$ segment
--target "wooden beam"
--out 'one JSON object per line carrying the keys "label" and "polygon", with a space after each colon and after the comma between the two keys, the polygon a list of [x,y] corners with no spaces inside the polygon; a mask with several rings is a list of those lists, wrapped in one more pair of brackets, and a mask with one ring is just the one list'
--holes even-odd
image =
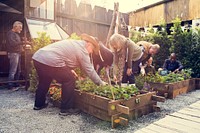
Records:
{"label": "wooden beam", "polygon": [[5,80],[7,81],[0,81],[0,84],[9,83],[22,83],[27,81],[25,80],[19,80],[9,81]]}
{"label": "wooden beam", "polygon": [[160,102],[165,102],[165,98],[161,96],[153,95],[152,96],[152,100]]}
{"label": "wooden beam", "polygon": [[0,51],[0,55],[7,55],[7,52],[5,51]]}
{"label": "wooden beam", "polygon": [[106,44],[105,46],[109,48],[108,43],[108,42],[110,38],[114,32],[115,26],[116,23],[114,22],[116,22],[117,14],[117,13],[119,9],[119,3],[114,3],[114,6],[113,15],[110,27],[107,37]]}
{"label": "wooden beam", "polygon": [[116,105],[116,110],[121,113],[129,115],[129,107],[124,106],[119,104]]}
{"label": "wooden beam", "polygon": [[87,22],[92,23],[103,25],[107,26],[111,26],[110,25],[109,23],[106,23],[99,21],[88,19],[79,18],[73,15],[71,15],[63,13],[57,13],[56,15],[59,17],[70,19],[74,20]]}

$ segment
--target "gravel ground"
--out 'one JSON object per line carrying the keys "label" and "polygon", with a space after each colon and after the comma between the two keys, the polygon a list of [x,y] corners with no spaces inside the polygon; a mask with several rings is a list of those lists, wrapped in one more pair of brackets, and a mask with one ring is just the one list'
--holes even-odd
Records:
{"label": "gravel ground", "polygon": [[175,112],[199,100],[200,100],[200,89],[186,94],[180,95],[176,98],[172,100],[168,100],[164,103],[158,103],[159,107],[161,107],[161,112],[150,113],[150,114],[141,117],[136,120],[129,121],[129,126],[125,127],[120,126],[115,129],[111,129],[111,123],[97,119],[97,118],[87,114],[83,113],[76,115],[67,116],[63,117],[58,115],[59,109],[50,105],[45,109],[39,111],[35,111],[31,108],[33,108],[34,98],[34,94],[28,91],[22,90],[22,89],[18,91],[14,92],[8,91],[10,90],[0,88],[0,133],[70,133],[107,133],[111,132],[116,133],[132,133],[137,130],[146,126],[164,117],[168,114]]}

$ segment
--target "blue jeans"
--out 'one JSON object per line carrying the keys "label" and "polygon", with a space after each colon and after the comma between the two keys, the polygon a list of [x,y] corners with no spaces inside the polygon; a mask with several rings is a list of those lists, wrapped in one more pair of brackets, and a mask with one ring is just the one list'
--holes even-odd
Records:
{"label": "blue jeans", "polygon": [[[10,64],[9,69],[9,73],[8,80],[10,81],[19,80],[21,72],[21,54],[19,53],[8,53],[8,56]],[[10,83],[8,84],[10,88],[13,87],[19,86],[13,83]]]}

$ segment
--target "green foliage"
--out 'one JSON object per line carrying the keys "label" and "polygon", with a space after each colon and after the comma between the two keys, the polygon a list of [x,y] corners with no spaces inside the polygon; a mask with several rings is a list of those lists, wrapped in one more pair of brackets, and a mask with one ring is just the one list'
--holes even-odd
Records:
{"label": "green foliage", "polygon": [[68,39],[80,40],[81,39],[80,36],[79,37],[76,33],[72,33]]}
{"label": "green foliage", "polygon": [[170,39],[166,30],[166,24],[163,20],[160,25],[160,30],[158,30],[158,31],[154,33],[152,27],[145,36],[142,36],[142,34],[140,32],[132,31],[132,36],[130,37],[131,39],[132,40],[137,43],[139,41],[146,41],[150,42],[154,44],[159,44],[161,48],[159,52],[158,52],[154,58],[153,63],[156,69],[161,68],[163,64],[165,59],[168,58],[170,52],[169,50],[171,46],[172,43],[171,38]]}
{"label": "green foliage", "polygon": [[126,99],[126,100],[130,98],[132,96],[138,93],[138,88],[137,88],[134,86],[133,85],[124,87],[117,87],[106,85],[108,86],[98,86],[94,84],[91,80],[87,79],[83,80],[80,80],[76,82],[76,88],[80,90],[81,91],[89,92],[90,93],[101,96],[106,97],[110,99],[113,99],[113,95],[114,93],[115,100],[120,99]]}
{"label": "green foliage", "polygon": [[32,40],[33,44],[32,51],[33,49],[33,53],[34,53],[41,48],[51,43],[51,40],[49,36],[48,37],[46,32],[38,32],[38,38],[36,38]]}
{"label": "green foliage", "polygon": [[192,77],[200,77],[200,49],[200,30],[199,28],[187,30],[188,31],[182,31],[180,18],[176,18],[176,19],[172,21],[173,25],[170,29],[170,33],[169,36],[166,30],[166,24],[163,20],[160,24],[160,29],[156,33],[152,33],[152,30],[144,36],[143,37],[141,33],[134,31],[132,31],[132,36],[130,37],[133,41],[137,42],[142,40],[147,41],[148,41],[155,44],[156,43],[160,45],[161,47],[160,51],[156,54],[154,58],[153,63],[156,69],[160,68],[163,64],[165,59],[167,59],[172,52],[176,53],[177,57],[177,59],[181,62],[184,67],[184,69],[192,69],[193,73],[192,72]]}
{"label": "green foliage", "polygon": [[[38,75],[37,75],[36,69],[34,67],[32,67],[32,69],[31,69],[31,74],[29,74],[29,78],[30,78],[30,85],[28,89],[29,91],[34,92],[35,92],[38,84]],[[32,65],[33,66],[33,65]]]}
{"label": "green foliage", "polygon": [[196,28],[197,29],[192,29],[188,31],[182,31],[181,28],[181,20],[177,18],[173,22],[174,24],[172,28],[170,29],[172,30],[171,35],[172,33],[171,37],[173,41],[172,43],[171,52],[175,52],[177,56],[177,59],[180,60],[183,65],[185,69],[187,69],[191,68],[194,73],[193,72],[192,77],[200,77],[200,51],[200,29]]}
{"label": "green foliage", "polygon": [[[44,32],[40,32],[42,33],[38,33],[38,38],[32,40],[33,44],[32,51],[34,53],[41,48],[51,43],[51,40],[49,36],[46,36],[48,35]],[[28,89],[33,92],[35,92],[36,89],[38,84],[38,76],[36,71],[33,65],[33,64],[32,62],[31,74],[29,74],[30,80],[30,85]]]}
{"label": "green foliage", "polygon": [[[153,74],[148,74],[145,76],[140,75],[136,76],[136,82],[135,80],[136,88],[137,86],[140,90],[143,89],[144,89],[145,85],[145,83],[151,82],[158,83],[172,83],[185,80],[188,79],[192,78],[191,77],[192,71],[191,69],[185,69],[178,73],[169,73],[168,75],[164,76],[162,76],[157,73],[155,75]],[[147,89],[149,89],[148,86]]]}

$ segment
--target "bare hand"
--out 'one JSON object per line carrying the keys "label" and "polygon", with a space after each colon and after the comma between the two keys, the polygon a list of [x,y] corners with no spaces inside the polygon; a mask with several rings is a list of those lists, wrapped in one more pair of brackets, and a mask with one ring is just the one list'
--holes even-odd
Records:
{"label": "bare hand", "polygon": [[178,69],[177,69],[172,72],[175,73],[179,71]]}
{"label": "bare hand", "polygon": [[114,75],[113,78],[115,82],[116,85],[118,81],[116,75]]}
{"label": "bare hand", "polygon": [[99,84],[103,86],[108,85],[108,83],[103,81],[101,82],[103,83]]}
{"label": "bare hand", "polygon": [[78,79],[78,76],[74,70],[71,70],[72,73],[75,78]]}
{"label": "bare hand", "polygon": [[128,68],[127,70],[127,74],[129,77],[132,73],[132,69]]}

